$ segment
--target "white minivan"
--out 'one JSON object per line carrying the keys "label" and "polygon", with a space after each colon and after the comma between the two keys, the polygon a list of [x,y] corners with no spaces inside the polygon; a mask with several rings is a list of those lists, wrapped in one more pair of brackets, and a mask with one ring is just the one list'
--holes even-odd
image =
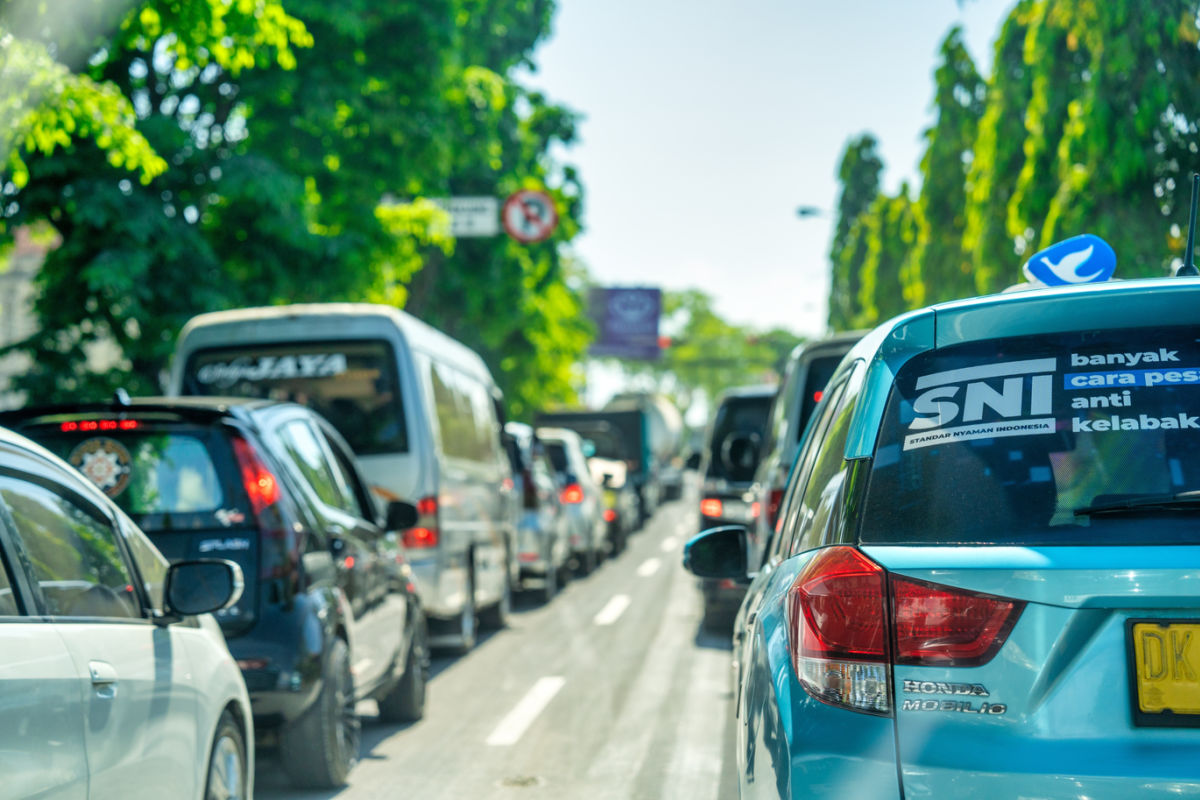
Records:
{"label": "white minivan", "polygon": [[418,524],[403,534],[434,642],[467,651],[475,644],[477,620],[488,628],[505,625],[517,568],[514,545],[516,509],[510,465],[502,445],[500,394],[483,360],[469,348],[410,315],[389,306],[330,303],[242,309],[198,315],[185,325],[177,343],[169,389],[174,395],[245,396],[300,402],[317,410],[335,426],[357,454],[365,474],[383,500],[401,499],[415,504],[419,512]]}

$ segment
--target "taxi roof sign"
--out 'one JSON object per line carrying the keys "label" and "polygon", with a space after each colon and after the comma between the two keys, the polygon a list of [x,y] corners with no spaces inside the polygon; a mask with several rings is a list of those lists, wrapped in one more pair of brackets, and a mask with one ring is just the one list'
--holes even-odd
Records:
{"label": "taxi roof sign", "polygon": [[1061,286],[1103,282],[1113,277],[1117,261],[1115,252],[1109,244],[1099,237],[1091,234],[1082,234],[1057,243],[1037,253],[1026,262],[1022,270],[1029,283],[1045,286]]}

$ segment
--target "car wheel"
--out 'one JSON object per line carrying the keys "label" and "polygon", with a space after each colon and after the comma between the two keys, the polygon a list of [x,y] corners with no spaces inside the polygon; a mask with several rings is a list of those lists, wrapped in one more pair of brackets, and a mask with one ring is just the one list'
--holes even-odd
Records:
{"label": "car wheel", "polygon": [[280,754],[282,763],[293,785],[305,788],[337,788],[344,785],[358,756],[361,727],[355,711],[355,696],[348,649],[344,640],[335,639],[328,656],[326,672],[321,689],[313,705],[296,721],[282,730],[280,737]]}
{"label": "car wheel", "polygon": [[506,567],[503,592],[499,601],[494,605],[483,610],[480,615],[481,626],[489,630],[500,630],[507,626],[511,605],[512,592],[511,579]]}
{"label": "car wheel", "polygon": [[457,654],[466,654],[476,645],[478,620],[475,604],[475,594],[474,573],[472,569],[468,574],[467,586],[465,591],[466,597],[458,621],[458,630],[455,634],[455,642],[452,649]]}
{"label": "car wheel", "polygon": [[247,758],[244,736],[230,712],[225,711],[219,720],[211,751],[204,800],[246,800],[248,795]]}
{"label": "car wheel", "polygon": [[562,578],[561,570],[555,567],[553,563],[552,552],[548,549],[545,560],[547,565],[543,584],[538,596],[543,605],[551,602],[557,594]]}
{"label": "car wheel", "polygon": [[596,566],[595,552],[591,548],[576,554],[576,571],[579,576],[584,576],[588,575],[595,570]]}
{"label": "car wheel", "polygon": [[415,632],[407,656],[403,676],[387,695],[377,701],[381,719],[388,722],[410,722],[419,720],[423,717],[426,697],[428,658],[428,644],[423,621]]}

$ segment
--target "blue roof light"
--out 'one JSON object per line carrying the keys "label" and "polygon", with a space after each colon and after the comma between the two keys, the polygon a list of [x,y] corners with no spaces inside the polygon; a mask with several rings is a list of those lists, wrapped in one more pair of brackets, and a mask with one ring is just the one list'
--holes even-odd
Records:
{"label": "blue roof light", "polygon": [[1108,281],[1114,274],[1117,262],[1115,253],[1110,245],[1102,239],[1092,234],[1083,234],[1057,243],[1035,254],[1022,268],[1025,276],[1031,283],[1047,286],[1061,286]]}

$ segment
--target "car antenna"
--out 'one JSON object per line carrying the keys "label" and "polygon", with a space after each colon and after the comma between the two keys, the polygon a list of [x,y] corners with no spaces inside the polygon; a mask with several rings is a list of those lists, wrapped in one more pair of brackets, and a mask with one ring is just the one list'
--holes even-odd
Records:
{"label": "car antenna", "polygon": [[1200,192],[1200,173],[1193,173],[1193,177],[1188,232],[1184,264],[1176,271],[1175,276],[1200,276],[1200,270],[1198,270],[1194,260],[1195,256],[1194,249],[1197,221],[1197,203]]}

